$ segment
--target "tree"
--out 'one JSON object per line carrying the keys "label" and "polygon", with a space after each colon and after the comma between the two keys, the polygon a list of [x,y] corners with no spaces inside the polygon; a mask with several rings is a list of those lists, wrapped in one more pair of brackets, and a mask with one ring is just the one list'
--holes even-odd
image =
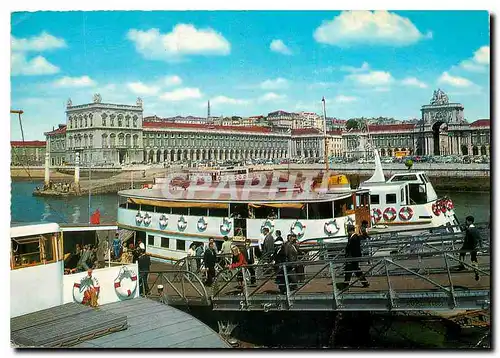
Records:
{"label": "tree", "polygon": [[357,120],[355,119],[349,119],[346,123],[346,128],[347,130],[354,129],[359,129],[359,124]]}

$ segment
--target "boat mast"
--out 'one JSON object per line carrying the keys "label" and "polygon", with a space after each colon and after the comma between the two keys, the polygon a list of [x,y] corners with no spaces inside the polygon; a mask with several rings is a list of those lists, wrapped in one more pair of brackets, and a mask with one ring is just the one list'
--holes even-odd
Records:
{"label": "boat mast", "polygon": [[325,166],[325,170],[328,171],[329,167],[328,157],[327,146],[327,131],[326,126],[327,128],[326,115],[326,102],[324,97],[324,95],[322,99],[323,109],[323,126],[324,146],[324,154]]}
{"label": "boat mast", "polygon": [[18,114],[18,116],[21,132],[22,138],[23,144],[24,142],[24,135],[22,123],[21,116],[24,113],[23,110],[12,110],[11,108],[10,113],[13,114]]}

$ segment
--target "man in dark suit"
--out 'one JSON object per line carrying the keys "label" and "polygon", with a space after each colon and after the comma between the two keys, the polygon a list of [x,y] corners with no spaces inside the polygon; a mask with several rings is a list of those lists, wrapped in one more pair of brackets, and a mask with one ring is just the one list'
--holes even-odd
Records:
{"label": "man in dark suit", "polygon": [[[242,252],[245,257],[246,261],[248,265],[252,265],[255,264],[255,256],[254,249],[251,245],[251,240],[246,238],[245,243],[245,247],[242,251]],[[256,280],[255,271],[254,267],[249,266],[247,268],[251,278],[251,285],[255,284]]]}
{"label": "man in dark suit", "polygon": [[[362,256],[360,237],[355,233],[355,227],[350,224],[347,225],[348,241],[345,250],[345,258],[361,258]],[[362,283],[363,287],[369,287],[369,283],[361,270],[359,266],[359,261],[352,261],[350,262],[346,262],[345,271],[345,276],[344,285],[346,288],[349,284],[352,276],[354,274],[359,278]]]}
{"label": "man in dark suit", "polygon": [[217,260],[214,241],[210,241],[209,246],[205,251],[203,255],[203,260],[205,267],[207,270],[207,279],[205,283],[209,288],[211,286],[213,282],[213,278],[215,277],[215,265]]}
{"label": "man in dark suit", "polygon": [[[480,234],[478,230],[474,225],[474,217],[469,215],[466,219],[466,227],[465,236],[464,240],[463,245],[460,251],[460,261],[465,261],[466,254],[470,252],[472,266],[476,269],[478,268],[477,250],[481,245],[481,238]],[[477,270],[475,270],[475,280],[478,281],[479,279],[479,274]],[[460,270],[466,269],[462,262],[459,267]]]}

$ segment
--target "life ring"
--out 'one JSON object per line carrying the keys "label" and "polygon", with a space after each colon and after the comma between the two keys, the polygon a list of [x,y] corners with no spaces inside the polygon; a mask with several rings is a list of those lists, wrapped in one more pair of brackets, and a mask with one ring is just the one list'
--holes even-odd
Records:
{"label": "life ring", "polygon": [[448,199],[446,205],[447,209],[450,211],[454,209],[454,207],[453,203],[451,199]]}
{"label": "life ring", "polygon": [[143,221],[143,217],[140,212],[139,210],[138,213],[137,213],[135,218],[136,224],[140,226],[140,225]]}
{"label": "life ring", "polygon": [[298,239],[302,238],[305,232],[305,230],[306,226],[299,221],[297,219],[292,225],[290,229],[290,232],[295,235],[296,235]]}
{"label": "life ring", "polygon": [[328,236],[333,235],[335,235],[340,229],[336,221],[336,219],[331,219],[331,220],[325,223],[324,226],[324,231]]}
{"label": "life ring", "polygon": [[384,209],[383,216],[385,221],[390,221],[388,222],[394,221],[397,215],[396,214],[396,209],[392,207],[391,207]]}
{"label": "life ring", "polygon": [[159,225],[161,230],[162,228],[162,230],[166,228],[168,224],[168,218],[163,214],[162,214],[159,219]]}
{"label": "life ring", "polygon": [[439,216],[441,213],[440,206],[439,208],[439,204],[440,203],[436,202],[432,204],[432,212],[433,212],[435,216]]}
{"label": "life ring", "polygon": [[114,285],[115,291],[118,297],[123,300],[133,298],[137,288],[138,279],[137,281],[137,275],[134,270],[131,270],[124,266],[121,268],[117,277],[114,281]]}
{"label": "life ring", "polygon": [[445,200],[441,200],[440,203],[440,209],[443,214],[445,214],[447,210],[446,200],[445,202]]}
{"label": "life ring", "polygon": [[221,234],[226,235],[227,235],[230,233],[232,225],[230,220],[227,218],[223,218],[222,222],[220,225],[220,230]]}
{"label": "life ring", "polygon": [[400,219],[405,221],[410,220],[413,216],[413,211],[411,207],[407,206],[406,207],[402,207],[399,212],[399,217]]}
{"label": "life ring", "polygon": [[98,298],[100,291],[100,286],[98,281],[96,277],[92,276],[92,270],[89,270],[87,276],[82,277],[78,282],[74,282],[73,287],[73,298],[75,302],[80,303],[86,304],[85,299],[85,294],[87,291],[87,295],[92,291],[94,291]]}
{"label": "life ring", "polygon": [[185,230],[187,226],[187,222],[183,215],[178,219],[177,226],[180,232]]}
{"label": "life ring", "polygon": [[373,210],[373,214],[372,216],[374,220],[375,223],[379,222],[381,220],[382,216],[381,210],[377,208],[374,208]]}
{"label": "life ring", "polygon": [[151,224],[152,218],[148,213],[146,213],[143,218],[143,221],[145,226],[149,226]]}
{"label": "life ring", "polygon": [[198,219],[197,226],[198,231],[201,232],[205,231],[207,229],[208,223],[205,217],[202,217]]}
{"label": "life ring", "polygon": [[275,228],[274,221],[267,218],[261,226],[260,231],[263,235],[263,232],[264,228],[268,228],[270,233],[273,233]]}

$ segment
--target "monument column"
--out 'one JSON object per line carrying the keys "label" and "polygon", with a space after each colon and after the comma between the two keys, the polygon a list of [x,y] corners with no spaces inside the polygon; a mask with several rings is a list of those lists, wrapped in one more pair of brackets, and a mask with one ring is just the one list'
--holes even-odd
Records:
{"label": "monument column", "polygon": [[80,156],[79,152],[76,152],[75,163],[74,176],[74,180],[75,186],[79,186],[80,168],[79,169],[80,160]]}
{"label": "monument column", "polygon": [[50,167],[49,169],[50,161],[50,155],[51,154],[47,153],[45,155],[45,173],[44,184],[48,186],[49,185],[50,177]]}

